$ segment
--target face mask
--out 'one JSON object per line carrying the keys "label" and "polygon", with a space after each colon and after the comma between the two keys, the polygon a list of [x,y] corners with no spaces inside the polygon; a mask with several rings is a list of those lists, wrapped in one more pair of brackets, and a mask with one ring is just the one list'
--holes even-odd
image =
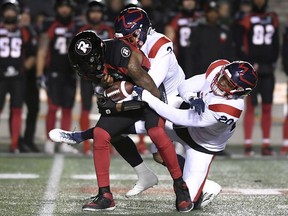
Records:
{"label": "face mask", "polygon": [[17,24],[18,20],[18,17],[17,16],[13,17],[15,16],[12,17],[10,16],[8,17],[4,17],[3,20],[4,24]]}
{"label": "face mask", "polygon": [[56,19],[61,23],[64,25],[68,25],[72,20],[72,15],[65,17],[59,16],[61,15],[56,15]]}

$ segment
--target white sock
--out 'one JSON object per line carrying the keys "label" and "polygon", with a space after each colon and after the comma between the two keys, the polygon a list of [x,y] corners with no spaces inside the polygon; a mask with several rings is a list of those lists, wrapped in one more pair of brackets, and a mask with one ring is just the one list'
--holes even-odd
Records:
{"label": "white sock", "polygon": [[288,146],[288,139],[284,139],[283,146]]}
{"label": "white sock", "polygon": [[134,168],[135,171],[137,175],[138,176],[144,173],[149,172],[150,172],[150,170],[143,161],[142,163],[138,165],[135,167]]}

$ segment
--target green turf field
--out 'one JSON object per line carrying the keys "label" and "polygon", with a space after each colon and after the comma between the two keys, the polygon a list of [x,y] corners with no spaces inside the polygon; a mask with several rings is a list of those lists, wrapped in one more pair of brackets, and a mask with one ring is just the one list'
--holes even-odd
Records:
{"label": "green turf field", "polygon": [[[83,215],[81,208],[90,196],[97,193],[93,159],[89,157],[77,157],[58,155],[51,157],[43,155],[16,155],[3,154],[0,159],[0,215]],[[269,158],[257,157],[252,159],[230,158],[216,158],[211,167],[209,178],[219,183],[223,188],[219,196],[209,205],[205,209],[190,212],[186,215],[274,215],[288,215],[288,158]],[[84,213],[94,215],[183,215],[174,210],[174,195],[172,189],[172,183],[166,169],[149,158],[144,159],[148,166],[158,174],[160,180],[159,185],[134,198],[125,198],[125,193],[135,182],[136,176],[131,168],[120,157],[113,157],[111,165],[111,186],[116,202],[117,208],[111,212]]]}

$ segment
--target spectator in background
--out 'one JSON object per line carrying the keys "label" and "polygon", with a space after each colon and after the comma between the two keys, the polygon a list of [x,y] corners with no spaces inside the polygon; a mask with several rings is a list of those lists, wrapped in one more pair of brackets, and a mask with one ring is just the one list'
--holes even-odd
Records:
{"label": "spectator in background", "polygon": [[[39,109],[39,90],[36,84],[36,73],[35,62],[29,69],[25,70],[26,78],[25,103],[27,107],[27,115],[25,124],[24,137],[19,138],[19,148],[20,152],[40,152],[37,146],[34,142],[34,137],[36,129],[37,120]],[[20,26],[24,27],[29,28],[35,37],[35,44],[37,39],[36,33],[31,23],[31,16],[29,8],[23,7],[20,22]]]}
{"label": "spectator in background", "polygon": [[[86,16],[87,24],[80,29],[80,31],[89,30],[93,30],[97,32],[97,34],[102,40],[110,38],[113,38],[114,34],[114,29],[105,23],[103,20],[104,13],[106,12],[106,2],[103,0],[89,0],[86,8]],[[92,106],[92,98],[94,94],[94,90],[91,81],[81,78],[80,83],[81,98],[82,102],[80,118],[80,126],[81,130],[85,130],[90,127],[89,116]],[[85,140],[83,147],[83,153],[87,155],[91,155],[92,153],[90,146],[89,140]]]}
{"label": "spectator in background", "polygon": [[221,0],[218,2],[219,6],[219,10],[218,8],[219,14],[219,20],[221,24],[225,25],[229,28],[231,25],[233,21],[231,14],[231,6],[229,1],[225,0]]}
{"label": "spectator in background", "polygon": [[219,17],[218,6],[215,1],[210,1],[205,8],[206,15],[206,22],[199,25],[194,31],[190,38],[191,44],[190,50],[191,54],[190,60],[193,66],[192,70],[194,75],[203,73],[208,67],[210,63],[218,59],[227,59],[230,61],[234,59],[234,49],[233,44],[232,37],[228,28],[224,26],[219,23]]}
{"label": "spectator in background", "polygon": [[120,12],[123,8],[124,7],[124,3],[123,0],[107,0],[108,6],[107,11],[106,15],[107,13],[107,21],[111,23],[113,25],[116,18]]}
{"label": "spectator in background", "polygon": [[[282,60],[284,71],[288,77],[288,26],[286,26],[285,31],[283,37],[282,54]],[[286,117],[283,124],[283,145],[280,150],[280,155],[288,155],[288,114],[286,114]],[[288,81],[287,83],[287,104],[288,102]]]}
{"label": "spectator in background", "polygon": [[20,9],[19,2],[15,0],[3,0],[1,6],[1,19],[0,32],[1,32],[0,43],[0,112],[2,111],[6,98],[6,94],[10,93],[10,121],[9,123],[11,136],[10,153],[19,153],[18,143],[21,131],[22,121],[22,106],[24,101],[26,84],[25,80],[26,78],[25,71],[30,70],[33,66],[35,62],[35,40],[33,39],[34,35],[29,28],[25,26],[20,27],[19,24]]}
{"label": "spectator in background", "polygon": [[250,156],[254,154],[252,147],[252,133],[254,125],[254,117],[255,108],[258,104],[257,96],[260,94],[262,99],[262,114],[261,118],[262,138],[262,155],[275,155],[275,151],[270,146],[270,133],[272,121],[271,117],[272,111],[273,94],[275,82],[275,78],[274,74],[275,64],[278,58],[279,52],[278,18],[276,13],[272,12],[266,12],[268,1],[266,0],[253,0],[252,3],[253,9],[251,13],[243,18],[239,23],[237,32],[240,33],[243,42],[236,45],[241,47],[242,53],[240,57],[254,65],[254,67],[258,72],[259,80],[256,88],[247,99],[246,108],[244,119],[245,147],[245,155]]}
{"label": "spectator in background", "polygon": [[250,14],[250,13],[252,10],[252,0],[240,0],[239,9],[236,13],[234,17],[234,21],[232,25],[231,26],[231,30],[233,38],[234,41],[237,46],[235,46],[236,54],[237,58],[240,59],[245,59],[245,56],[243,52],[244,45],[242,44],[244,43],[243,36],[243,29],[241,25],[240,24],[246,15]]}
{"label": "spectator in background", "polygon": [[[40,36],[37,58],[37,66],[36,64],[38,86],[45,87],[44,70],[47,69],[45,74],[47,79],[48,111],[46,118],[46,130],[47,140],[44,146],[44,151],[49,154],[53,154],[55,151],[55,144],[48,138],[48,132],[55,127],[56,121],[56,111],[60,108],[62,112],[61,123],[61,128],[69,130],[71,126],[72,116],[72,109],[74,104],[76,91],[76,75],[73,71],[68,60],[67,49],[71,38],[75,35],[77,27],[73,19],[73,11],[76,6],[73,0],[56,0],[54,6],[56,14],[55,18],[52,20],[48,20],[43,25],[43,30]],[[59,151],[63,153],[77,153],[78,151],[74,148],[65,144],[60,144]]]}
{"label": "spectator in background", "polygon": [[165,15],[165,11],[162,10],[162,8],[159,8],[160,5],[158,1],[154,0],[141,0],[142,7],[141,8],[146,11],[151,21],[152,25],[157,31],[158,32],[163,33],[165,24],[168,20],[168,16],[163,16],[163,12]]}
{"label": "spectator in background", "polygon": [[191,48],[191,43],[190,39],[199,23],[199,20],[202,16],[202,14],[196,11],[196,0],[181,0],[181,10],[171,21],[165,28],[165,34],[168,38],[172,40],[175,45],[175,51],[179,64],[184,71],[186,78],[189,78],[194,75],[192,68],[192,63],[191,59],[192,55]]}
{"label": "spectator in background", "polygon": [[33,23],[34,28],[37,34],[38,35],[39,35],[43,27],[44,20],[49,16],[44,12],[40,12],[36,14],[33,20],[34,20]]}

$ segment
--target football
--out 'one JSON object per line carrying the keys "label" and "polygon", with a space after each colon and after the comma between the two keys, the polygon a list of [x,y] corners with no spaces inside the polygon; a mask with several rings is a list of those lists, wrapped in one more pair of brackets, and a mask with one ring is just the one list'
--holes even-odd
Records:
{"label": "football", "polygon": [[104,93],[105,96],[110,98],[111,100],[115,102],[119,102],[124,100],[131,99],[132,96],[131,96],[133,89],[134,85],[132,83],[125,81],[117,81],[113,83],[113,85],[105,90]]}

